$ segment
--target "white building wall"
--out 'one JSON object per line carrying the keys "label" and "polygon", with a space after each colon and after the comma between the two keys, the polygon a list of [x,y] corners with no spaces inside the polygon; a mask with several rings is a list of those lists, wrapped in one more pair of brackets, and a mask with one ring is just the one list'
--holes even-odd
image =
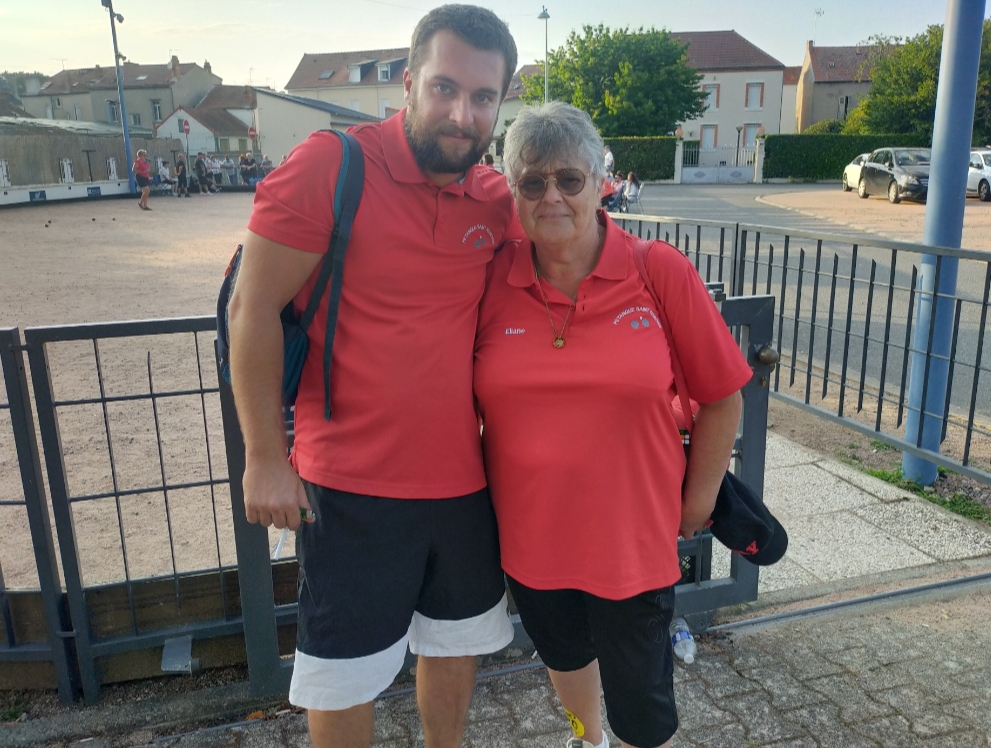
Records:
{"label": "white building wall", "polygon": [[256,115],[256,126],[258,134],[257,148],[267,154],[276,164],[296,146],[305,140],[313,132],[323,129],[346,129],[351,123],[344,124],[331,121],[334,119],[330,113],[258,92]]}
{"label": "white building wall", "polygon": [[797,127],[798,115],[796,110],[797,106],[797,92],[798,88],[797,84],[792,84],[783,86],[781,110],[781,121],[779,131],[780,134],[796,134],[798,131]]}
{"label": "white building wall", "polygon": [[[187,153],[193,156],[200,151],[211,153],[216,150],[216,139],[212,132],[196,120],[191,118],[182,110],[178,110],[167,117],[157,128],[155,132],[155,138],[170,138],[180,140]],[[188,119],[190,126],[190,134],[186,136],[179,121]]]}
{"label": "white building wall", "polygon": [[[719,98],[718,107],[707,110],[700,118],[681,123],[685,140],[700,140],[702,125],[717,125],[715,147],[735,147],[737,143],[737,126],[762,125],[767,134],[777,134],[780,128],[783,84],[783,70],[770,70],[721,72],[703,71],[704,77],[700,85],[719,84]],[[760,107],[749,108],[745,107],[747,86],[753,83],[763,83],[763,103]]]}

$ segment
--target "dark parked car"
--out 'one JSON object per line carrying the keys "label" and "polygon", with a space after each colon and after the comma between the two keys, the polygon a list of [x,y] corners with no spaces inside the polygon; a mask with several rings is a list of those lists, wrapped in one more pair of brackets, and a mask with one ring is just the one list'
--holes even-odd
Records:
{"label": "dark parked car", "polygon": [[931,150],[922,148],[882,148],[874,151],[863,165],[858,186],[858,193],[861,198],[866,198],[872,194],[886,194],[891,203],[898,203],[902,199],[925,200],[927,196],[931,156]]}

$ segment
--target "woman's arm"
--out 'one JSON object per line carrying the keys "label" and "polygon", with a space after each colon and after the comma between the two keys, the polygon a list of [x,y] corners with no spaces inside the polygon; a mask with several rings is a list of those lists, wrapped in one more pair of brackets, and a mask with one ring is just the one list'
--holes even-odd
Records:
{"label": "woman's arm", "polygon": [[689,539],[702,528],[711,515],[722,479],[732,452],[742,411],[742,395],[738,391],[716,402],[700,405],[695,420],[682,498],[682,515],[680,533],[685,539]]}

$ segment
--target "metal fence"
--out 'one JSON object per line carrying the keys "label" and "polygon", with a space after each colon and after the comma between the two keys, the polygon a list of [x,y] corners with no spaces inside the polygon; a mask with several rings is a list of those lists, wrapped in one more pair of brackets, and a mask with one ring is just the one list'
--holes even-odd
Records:
{"label": "metal fence", "polygon": [[[61,702],[66,703],[73,701],[75,688],[70,644],[71,626],[64,608],[48,505],[45,499],[43,479],[23,358],[20,332],[15,328],[0,329],[0,470],[0,515],[5,532],[0,537],[0,622],[2,626],[0,663],[51,663]],[[38,620],[38,607],[30,604],[40,593],[41,625]]]}
{"label": "metal fence", "polygon": [[190,650],[193,640],[239,633],[241,628],[229,500],[213,360],[214,317],[36,328],[25,330],[31,377],[72,629],[71,638],[84,698],[91,703],[98,698],[100,684],[115,655],[177,642]]}
{"label": "metal fence", "polygon": [[[991,484],[991,365],[984,350],[991,286],[991,257],[979,251],[929,247],[868,236],[857,237],[794,231],[773,227],[660,217],[616,217],[624,228],[643,237],[664,238],[690,256],[704,279],[726,281],[732,295],[772,294],[777,298],[774,340],[782,361],[772,380],[773,396],[982,482]],[[903,432],[910,407],[907,396],[913,356],[924,356],[926,378],[934,362],[948,366],[947,393],[941,408],[927,409],[918,422],[938,418],[943,441],[939,454],[921,447],[921,428],[910,435]],[[949,356],[934,353],[935,314],[924,319],[927,346],[918,349],[913,341],[920,301],[932,306],[933,294],[945,257],[959,260],[959,279],[955,295],[937,297],[953,306],[953,325]],[[935,278],[922,279],[921,261],[923,254],[936,255]]]}

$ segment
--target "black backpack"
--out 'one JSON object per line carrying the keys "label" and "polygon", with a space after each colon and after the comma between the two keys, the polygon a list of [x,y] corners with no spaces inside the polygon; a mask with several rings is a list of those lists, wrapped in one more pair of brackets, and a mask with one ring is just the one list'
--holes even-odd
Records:
{"label": "black backpack", "polygon": [[[329,420],[331,416],[330,391],[330,368],[343,278],[344,260],[353,222],[361,197],[364,180],[364,162],[362,150],[357,140],[350,134],[329,130],[339,136],[342,142],[342,157],[334,198],[334,226],[327,251],[322,258],[318,277],[312,294],[302,315],[297,314],[292,301],[283,308],[281,315],[284,338],[284,362],[282,388],[282,404],[288,408],[295,404],[301,373],[308,349],[307,332],[330,280],[330,290],[323,358],[325,409],[324,418]],[[228,328],[229,303],[237,278],[243,245],[238,245],[225,273],[217,303],[217,354],[221,374],[227,383],[231,383],[230,358],[230,342]]]}

